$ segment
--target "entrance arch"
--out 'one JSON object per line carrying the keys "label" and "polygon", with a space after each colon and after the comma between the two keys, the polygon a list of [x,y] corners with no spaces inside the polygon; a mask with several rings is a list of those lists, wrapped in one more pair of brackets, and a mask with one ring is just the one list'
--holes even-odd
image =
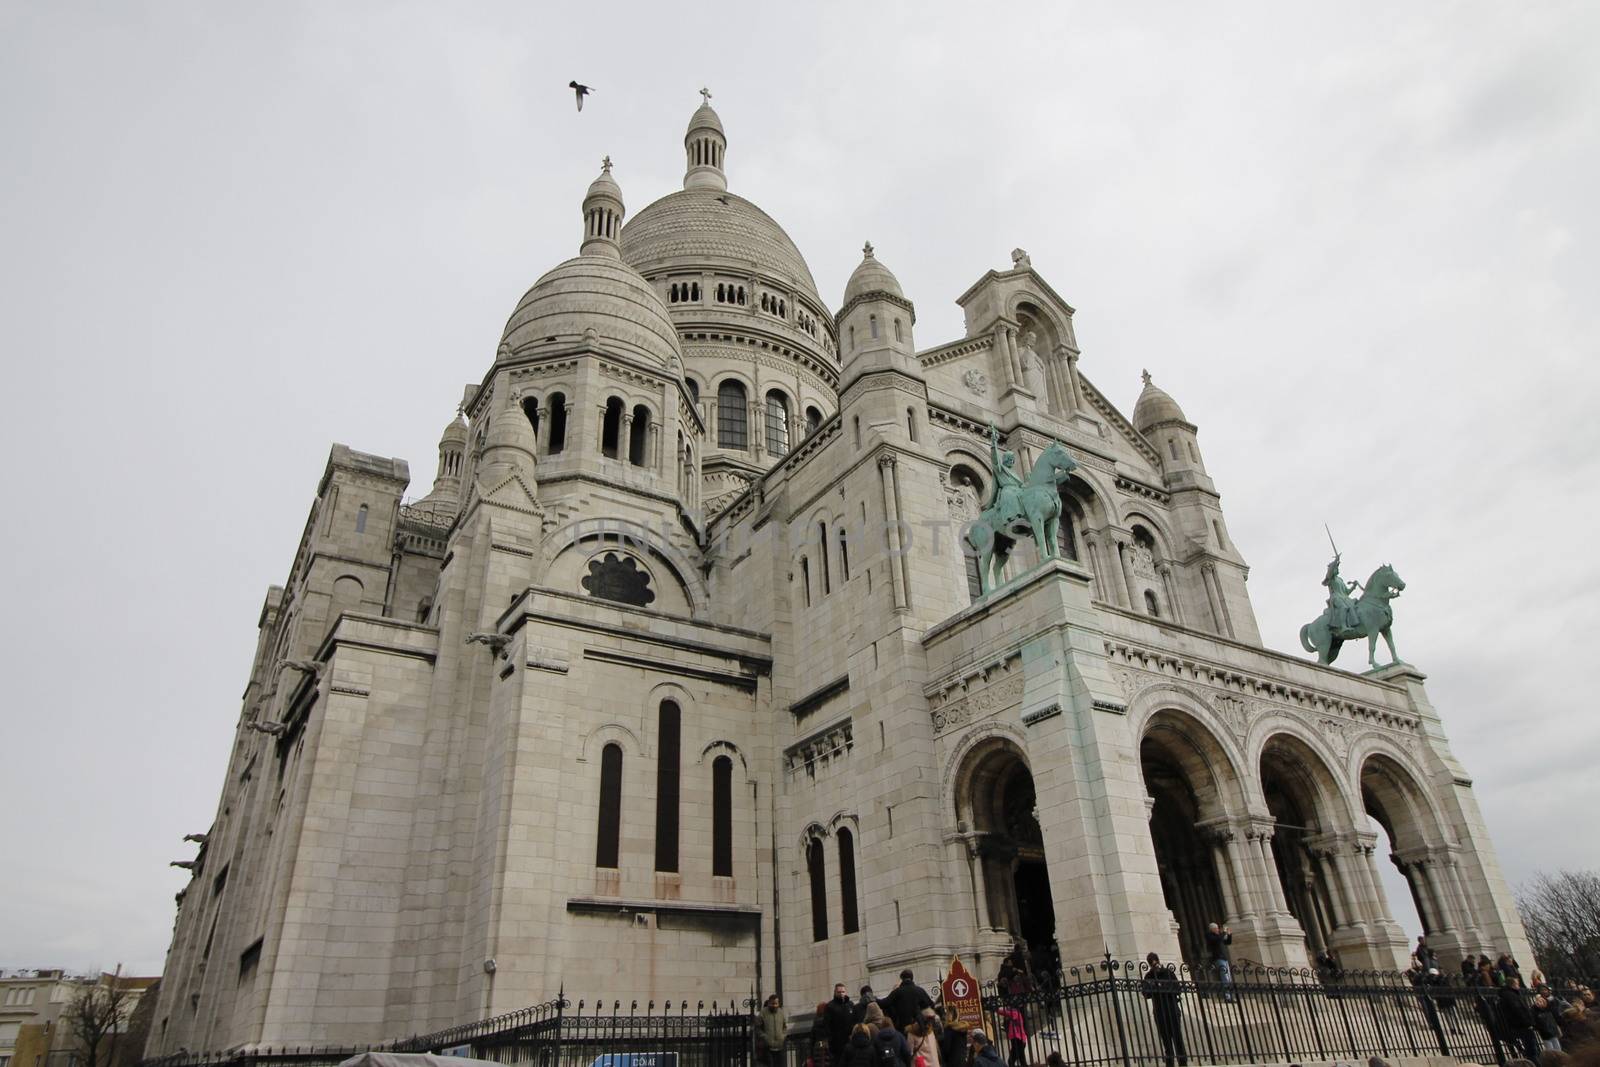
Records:
{"label": "entrance arch", "polygon": [[1230,921],[1239,918],[1217,864],[1217,849],[1205,825],[1225,818],[1230,805],[1224,798],[1237,795],[1237,774],[1214,737],[1185,714],[1164,710],[1151,717],[1140,743],[1141,771],[1151,806],[1150,829],[1165,903],[1177,921],[1180,951],[1184,962],[1196,970],[1206,965],[1205,933],[1208,923]]}
{"label": "entrance arch", "polygon": [[1260,759],[1260,787],[1268,810],[1274,820],[1271,845],[1272,861],[1287,909],[1302,929],[1308,954],[1314,955],[1331,946],[1338,920],[1324,865],[1317,858],[1312,848],[1333,834],[1351,829],[1348,818],[1340,815],[1341,792],[1329,768],[1305,741],[1290,734],[1275,734],[1264,743]]}
{"label": "entrance arch", "polygon": [[1035,960],[1048,959],[1054,966],[1058,953],[1054,911],[1032,774],[1023,752],[1007,738],[990,738],[978,744],[965,758],[958,794],[958,818],[974,832],[981,875],[980,914],[991,928],[1008,931],[1015,941],[1026,945]]}
{"label": "entrance arch", "polygon": [[1364,812],[1380,825],[1393,849],[1390,858],[1407,885],[1421,930],[1438,948],[1440,935],[1452,943],[1460,941],[1471,919],[1463,914],[1464,894],[1459,894],[1448,850],[1425,794],[1413,775],[1393,757],[1376,752],[1362,761],[1360,773],[1361,800]]}

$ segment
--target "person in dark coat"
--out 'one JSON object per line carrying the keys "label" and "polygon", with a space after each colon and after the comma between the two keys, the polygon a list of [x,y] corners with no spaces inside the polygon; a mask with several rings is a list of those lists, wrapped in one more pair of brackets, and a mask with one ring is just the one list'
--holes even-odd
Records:
{"label": "person in dark coat", "polygon": [[926,992],[914,983],[913,971],[907,969],[900,972],[900,984],[882,1001],[883,1009],[896,1028],[903,1031],[920,1018],[923,1011],[932,1008],[932,1000]]}
{"label": "person in dark coat", "polygon": [[995,1046],[983,1030],[972,1031],[971,1043],[974,1053],[972,1060],[972,1067],[1004,1067],[1004,1063]]}
{"label": "person in dark coat", "polygon": [[857,1010],[850,1000],[843,982],[834,986],[834,995],[827,1005],[824,1016],[824,1023],[827,1035],[831,1059],[835,1067],[839,1067],[857,1021]]}
{"label": "person in dark coat", "polygon": [[1537,1062],[1542,1048],[1535,1029],[1535,1022],[1531,999],[1521,987],[1520,979],[1510,975],[1500,993],[1500,1015],[1510,1041],[1529,1060]]}
{"label": "person in dark coat", "polygon": [[864,1022],[869,1008],[875,1005],[882,1007],[882,1003],[875,995],[870,985],[863,985],[860,990],[860,996],[855,1005],[857,1022]]}
{"label": "person in dark coat", "polygon": [[912,1067],[913,1060],[909,1044],[904,1035],[885,1017],[880,1023],[872,1037],[875,1067]]}
{"label": "person in dark coat", "polygon": [[1163,965],[1157,953],[1151,951],[1145,958],[1149,968],[1141,981],[1142,996],[1151,1002],[1153,1016],[1167,1067],[1187,1067],[1187,1054],[1184,1040],[1178,979],[1173,965]]}
{"label": "person in dark coat", "polygon": [[965,1028],[954,1026],[946,1019],[943,1026],[940,1042],[940,1057],[941,1067],[968,1067],[969,1035]]}
{"label": "person in dark coat", "polygon": [[852,1030],[841,1056],[834,1057],[834,1067],[877,1067],[878,1052],[875,1046],[873,1028],[865,1024],[857,1024]]}
{"label": "person in dark coat", "polygon": [[1230,946],[1232,942],[1231,928],[1215,923],[1210,923],[1205,936],[1207,952],[1224,988],[1224,1001],[1233,1002]]}

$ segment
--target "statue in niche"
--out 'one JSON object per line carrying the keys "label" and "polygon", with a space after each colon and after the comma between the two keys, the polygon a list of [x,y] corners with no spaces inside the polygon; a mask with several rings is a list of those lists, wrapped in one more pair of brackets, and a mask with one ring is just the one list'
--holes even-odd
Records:
{"label": "statue in niche", "polygon": [[1019,344],[1019,361],[1023,377],[1023,387],[1036,396],[1041,395],[1043,390],[1043,366],[1036,349],[1037,333],[1031,329],[1023,334]]}

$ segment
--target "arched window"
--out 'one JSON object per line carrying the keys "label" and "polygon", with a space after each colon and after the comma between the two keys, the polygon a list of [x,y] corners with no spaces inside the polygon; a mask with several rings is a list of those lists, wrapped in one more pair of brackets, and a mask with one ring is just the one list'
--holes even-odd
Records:
{"label": "arched window", "polygon": [[789,411],[786,396],[780,391],[775,389],[768,392],[766,399],[765,417],[766,427],[766,449],[774,456],[784,456],[789,449]]}
{"label": "arched window", "polygon": [[732,809],[732,760],[726,755],[715,758],[712,768],[712,863],[714,876],[733,877]]}
{"label": "arched window", "polygon": [[679,810],[681,726],[681,711],[676,701],[662,701],[659,709],[655,868],[659,872],[676,873],[679,869]]}
{"label": "arched window", "polygon": [[564,451],[567,416],[566,402],[563,393],[553,393],[549,399],[549,417],[550,421],[548,451],[552,455]]}
{"label": "arched window", "polygon": [[845,529],[842,525],[837,531],[837,535],[841,575],[841,582],[848,582],[850,576],[848,554],[848,537]]}
{"label": "arched window", "polygon": [[902,329],[901,320],[894,318],[894,337],[896,341],[902,341]]}
{"label": "arched window", "polygon": [[817,528],[818,536],[818,547],[821,566],[822,588],[822,593],[825,597],[831,590],[828,537],[826,523],[819,523]]}
{"label": "arched window", "polygon": [[366,504],[362,504],[358,509],[356,516],[355,527],[355,533],[365,533],[369,508]]}
{"label": "arched window", "polygon": [[746,303],[746,292],[744,286],[739,286],[737,290],[737,302],[740,306],[744,306]]}
{"label": "arched window", "polygon": [[824,850],[821,838],[812,838],[807,847],[807,864],[810,884],[813,937],[814,941],[826,941],[828,934]]}
{"label": "arched window", "polygon": [[522,410],[537,438],[539,423],[538,401],[537,397],[531,395],[523,398],[521,405]]}
{"label": "arched window", "polygon": [[819,427],[822,419],[822,415],[819,409],[813,406],[808,406],[805,411],[805,432],[807,436],[815,432]]}
{"label": "arched window", "polygon": [[906,410],[908,433],[909,438],[913,442],[917,442],[917,425],[915,415],[915,409],[908,407]]}
{"label": "arched window", "polygon": [[700,299],[700,287],[698,282],[693,282],[690,287],[690,295],[689,299],[694,302],[698,302]]}
{"label": "arched window", "polygon": [[700,399],[700,389],[699,384],[694,378],[687,378],[686,383],[692,402],[697,406]]}
{"label": "arched window", "polygon": [[869,316],[869,328],[871,338],[875,339],[879,337],[878,322],[875,314]]}
{"label": "arched window", "polygon": [[719,283],[716,290],[716,301],[720,303],[725,302],[725,284]]}
{"label": "arched window", "polygon": [[748,450],[748,413],[745,387],[739,382],[731,379],[722,382],[718,387],[718,415],[717,419],[718,443],[719,447]]}
{"label": "arched window", "polygon": [[633,410],[630,430],[629,451],[629,460],[632,465],[643,467],[647,461],[647,450],[650,419],[650,409],[643,405],[637,405]]}
{"label": "arched window", "polygon": [[803,595],[803,602],[806,607],[811,606],[811,601],[809,563],[807,559],[803,557],[800,560],[800,573]]}
{"label": "arched window", "polygon": [[601,427],[601,451],[605,457],[615,459],[620,455],[621,424],[624,407],[623,401],[617,397],[609,397],[606,403]]}
{"label": "arched window", "polygon": [[1175,440],[1169,438],[1168,442],[1170,456],[1172,460],[1176,461],[1180,459],[1179,454]]}
{"label": "arched window", "polygon": [[762,293],[760,307],[764,312],[769,310],[770,298],[768,294]]}
{"label": "arched window", "polygon": [[609,743],[603,748],[601,758],[595,867],[616,869],[619,865],[620,824],[623,752],[619,744]]}
{"label": "arched window", "polygon": [[849,341],[848,350],[853,352],[856,347],[855,329],[852,324],[849,328],[848,335]]}
{"label": "arched window", "polygon": [[1152,617],[1157,618],[1161,618],[1156,594],[1150,590],[1144,591],[1144,599],[1148,614]]}
{"label": "arched window", "polygon": [[859,920],[856,889],[855,855],[853,835],[848,828],[842,827],[837,831],[839,860],[839,870],[842,911],[842,933],[847,935],[859,932]]}
{"label": "arched window", "polygon": [[1186,442],[1186,446],[1190,461],[1196,464],[1199,462],[1197,452],[1193,442]]}
{"label": "arched window", "polygon": [[678,285],[674,283],[669,286],[669,303],[678,303]]}

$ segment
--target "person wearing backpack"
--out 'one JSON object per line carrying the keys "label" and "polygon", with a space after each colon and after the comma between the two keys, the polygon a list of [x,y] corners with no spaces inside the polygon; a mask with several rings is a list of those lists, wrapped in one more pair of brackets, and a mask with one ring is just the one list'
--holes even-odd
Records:
{"label": "person wearing backpack", "polygon": [[912,1067],[912,1057],[906,1038],[893,1025],[889,1020],[884,1019],[872,1038],[875,1055],[873,1061],[874,1067]]}
{"label": "person wearing backpack", "polygon": [[833,1067],[877,1067],[877,1052],[875,1046],[873,1028],[865,1024],[857,1024],[852,1031],[841,1055],[835,1058]]}

